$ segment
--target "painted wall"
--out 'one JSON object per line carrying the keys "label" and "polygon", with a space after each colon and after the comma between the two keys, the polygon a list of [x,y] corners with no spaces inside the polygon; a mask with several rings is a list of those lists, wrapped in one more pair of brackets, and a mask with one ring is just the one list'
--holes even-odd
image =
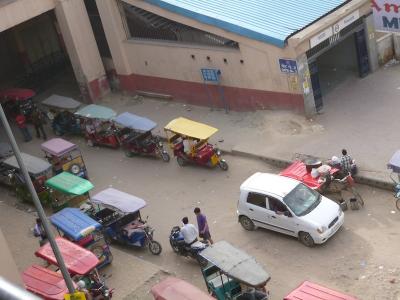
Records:
{"label": "painted wall", "polygon": [[7,1],[4,5],[0,5],[0,32],[4,31],[19,24],[31,19],[47,11],[54,9],[55,5],[55,0],[15,0],[13,1]]}
{"label": "painted wall", "polygon": [[391,33],[386,33],[376,39],[378,40],[377,41],[378,61],[380,65],[384,65],[385,64],[395,56],[393,38],[393,34]]}

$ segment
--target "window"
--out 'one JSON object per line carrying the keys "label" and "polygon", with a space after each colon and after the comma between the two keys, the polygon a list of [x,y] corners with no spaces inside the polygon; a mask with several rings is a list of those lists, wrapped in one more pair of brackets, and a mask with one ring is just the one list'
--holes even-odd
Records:
{"label": "window", "polygon": [[182,43],[199,45],[216,46],[232,48],[239,48],[238,43],[220,36],[191,27],[168,19],[124,2],[120,0],[121,15],[125,23],[128,39],[135,39],[163,41],[167,42],[170,41],[177,43]]}
{"label": "window", "polygon": [[293,212],[296,216],[303,216],[311,212],[314,208],[318,206],[321,201],[321,195],[317,192],[300,183],[289,193],[282,199],[286,204]]}
{"label": "window", "polygon": [[247,199],[247,203],[258,206],[264,208],[266,208],[266,196],[261,194],[255,193],[250,192],[248,195]]}
{"label": "window", "polygon": [[269,206],[269,210],[276,212],[283,212],[288,211],[287,207],[280,201],[274,198],[270,197],[268,197]]}

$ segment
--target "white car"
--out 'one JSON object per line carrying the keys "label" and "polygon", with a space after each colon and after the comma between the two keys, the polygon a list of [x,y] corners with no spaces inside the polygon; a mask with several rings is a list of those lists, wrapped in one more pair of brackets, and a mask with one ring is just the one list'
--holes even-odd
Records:
{"label": "white car", "polygon": [[296,180],[279,175],[264,173],[256,173],[243,182],[240,188],[240,198],[238,204],[237,210],[239,221],[245,230],[253,230],[257,227],[261,227],[297,237],[305,245],[310,247],[316,244],[321,244],[325,242],[333,235],[337,232],[344,222],[344,215],[339,205],[333,201],[325,197]]}

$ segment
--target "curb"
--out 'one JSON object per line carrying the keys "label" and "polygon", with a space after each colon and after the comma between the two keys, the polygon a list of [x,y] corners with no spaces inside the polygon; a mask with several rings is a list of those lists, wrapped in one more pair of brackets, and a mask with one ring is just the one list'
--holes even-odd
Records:
{"label": "curb", "polygon": [[[223,151],[235,156],[257,159],[261,160],[276,167],[285,168],[293,162],[291,160],[269,157],[261,155],[254,154],[237,150],[233,150],[231,151]],[[361,175],[355,175],[354,178],[355,182],[361,184],[386,190],[393,191],[394,187],[393,183],[391,181],[387,181],[367,176]]]}

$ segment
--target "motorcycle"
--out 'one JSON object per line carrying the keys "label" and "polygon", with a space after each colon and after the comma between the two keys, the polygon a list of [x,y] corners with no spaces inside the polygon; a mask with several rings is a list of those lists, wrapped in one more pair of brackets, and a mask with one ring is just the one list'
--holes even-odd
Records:
{"label": "motorcycle", "polygon": [[201,267],[205,267],[208,263],[207,260],[200,256],[200,252],[208,247],[208,243],[203,241],[197,241],[191,245],[187,245],[185,242],[179,226],[174,226],[171,231],[169,238],[170,244],[174,252],[181,256],[188,257],[194,259],[198,262]]}

